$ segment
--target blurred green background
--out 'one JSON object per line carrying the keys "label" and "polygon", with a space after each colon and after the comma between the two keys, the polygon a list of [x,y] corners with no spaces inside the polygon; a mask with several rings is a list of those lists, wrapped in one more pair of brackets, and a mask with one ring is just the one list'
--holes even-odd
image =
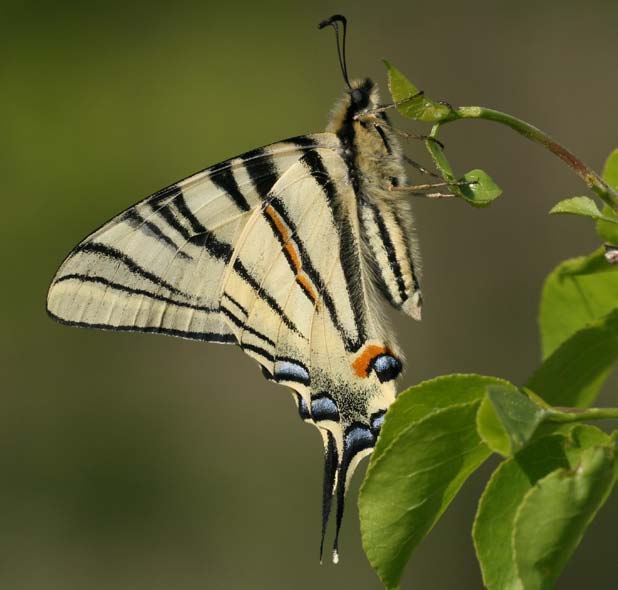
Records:
{"label": "blurred green background", "polygon": [[[343,89],[331,31],[318,32],[317,21],[339,11],[350,19],[348,58],[352,76],[371,76],[384,86],[383,57],[388,57],[431,96],[456,104],[483,104],[518,115],[549,131],[597,169],[618,142],[617,2],[613,1],[524,0],[513,2],[443,0],[439,2],[173,2],[3,2],[0,8],[0,164],[2,172],[2,404],[0,415],[0,586],[11,589],[192,589],[379,588],[379,584],[362,553],[355,507],[357,475],[343,532],[340,566],[317,564],[322,458],[318,433],[298,421],[290,394],[263,380],[254,363],[235,348],[154,336],[68,329],[50,321],[43,311],[47,287],[61,260],[81,238],[126,206],[179,178],[228,157],[275,140],[323,128],[329,108]],[[475,210],[460,202],[417,200],[415,209],[424,261],[424,319],[421,324],[398,318],[396,325],[410,365],[401,387],[448,372],[479,372],[524,382],[539,360],[536,317],[542,279],[561,259],[590,252],[598,244],[589,223],[578,218],[548,218],[547,211],[558,199],[585,192],[582,183],[557,159],[505,129],[482,122],[460,122],[444,131],[448,152],[458,171],[484,167],[504,189],[504,196],[488,210]],[[450,510],[411,560],[402,588],[481,589],[469,534],[476,502],[490,466],[468,483]],[[614,494],[591,529],[559,584],[560,589],[603,588],[616,578],[618,499]],[[599,404],[618,404],[618,379],[608,385]],[[424,160],[422,145],[410,143],[409,156]]]}

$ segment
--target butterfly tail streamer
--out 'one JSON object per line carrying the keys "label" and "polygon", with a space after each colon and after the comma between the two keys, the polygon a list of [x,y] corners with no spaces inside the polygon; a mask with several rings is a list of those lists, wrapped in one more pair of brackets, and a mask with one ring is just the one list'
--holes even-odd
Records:
{"label": "butterfly tail streamer", "polygon": [[336,565],[339,561],[339,536],[343,519],[345,505],[347,465],[342,464],[339,468],[339,477],[337,485],[337,504],[336,525],[336,529],[333,546],[332,561]]}
{"label": "butterfly tail streamer", "polygon": [[322,524],[320,548],[320,563],[322,563],[325,537],[334,498],[337,503],[335,522],[335,532],[332,555],[332,562],[336,565],[339,561],[339,539],[345,508],[346,493],[353,474],[361,459],[372,452],[375,442],[375,436],[368,427],[360,424],[354,424],[346,430],[346,434],[343,438],[343,449],[338,449],[335,436],[329,431],[324,435],[325,454],[322,512]]}
{"label": "butterfly tail streamer", "polygon": [[320,548],[320,564],[323,560],[323,553],[325,537],[332,506],[333,499],[337,482],[338,466],[339,462],[337,449],[335,439],[332,433],[328,432],[325,439],[325,455],[322,508],[322,524]]}

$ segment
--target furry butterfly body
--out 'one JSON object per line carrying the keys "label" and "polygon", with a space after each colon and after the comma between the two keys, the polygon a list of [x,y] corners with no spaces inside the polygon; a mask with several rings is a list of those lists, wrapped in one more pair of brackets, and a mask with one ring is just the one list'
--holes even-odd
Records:
{"label": "furry butterfly body", "polygon": [[386,411],[395,396],[395,379],[402,371],[402,355],[381,313],[383,299],[410,316],[419,319],[421,299],[410,206],[388,188],[407,184],[399,145],[382,112],[374,113],[379,101],[376,86],[367,80],[351,84],[333,111],[326,132],[287,139],[223,162],[162,190],[125,211],[80,243],[68,256],[53,279],[48,296],[48,312],[54,319],[72,326],[160,333],[206,341],[236,344],[259,363],[266,378],[291,388],[302,419],[318,427],[325,446],[322,541],[334,496],[337,500],[337,535],[342,520],[346,487],[359,460],[373,449]]}

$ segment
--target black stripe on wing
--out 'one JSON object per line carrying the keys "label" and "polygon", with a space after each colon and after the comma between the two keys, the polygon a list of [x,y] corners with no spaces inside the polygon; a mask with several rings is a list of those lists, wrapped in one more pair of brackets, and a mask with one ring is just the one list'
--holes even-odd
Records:
{"label": "black stripe on wing", "polygon": [[149,205],[153,212],[160,216],[166,223],[187,241],[192,237],[192,233],[177,219],[172,209],[172,203],[182,194],[179,188],[177,188],[177,192],[173,198],[165,204],[161,205],[157,202],[149,202]]}
{"label": "black stripe on wing", "polygon": [[[210,180],[230,197],[241,211],[249,211],[251,206],[238,184],[234,171],[235,166],[241,163],[244,167],[256,191],[261,199],[265,199],[279,177],[275,162],[276,155],[269,151],[272,145],[255,149],[237,157],[231,158],[213,166],[207,170]],[[309,136],[298,136],[277,143],[289,144],[300,151],[312,148],[317,146],[316,140]]]}
{"label": "black stripe on wing", "polygon": [[278,175],[273,156],[269,152],[267,148],[263,147],[248,152],[241,157],[246,170],[254,185],[256,191],[261,199],[265,199],[278,178]]}
{"label": "black stripe on wing", "polygon": [[71,257],[81,253],[90,253],[107,257],[118,261],[124,265],[130,272],[160,287],[162,287],[175,294],[190,299],[190,295],[182,291],[161,277],[147,270],[126,254],[115,248],[98,242],[87,242],[79,245],[72,253]]}
{"label": "black stripe on wing", "polygon": [[[391,236],[389,232],[384,218],[376,204],[367,204],[363,206],[369,207],[372,213],[377,226],[380,238],[387,256],[389,266],[395,278],[402,304],[408,299],[408,295],[400,264]],[[382,272],[379,273],[386,284]],[[389,294],[389,299],[393,299]]]}
{"label": "black stripe on wing", "polygon": [[346,212],[343,207],[335,183],[330,176],[317,150],[309,150],[301,158],[312,176],[321,188],[327,200],[336,227],[339,235],[339,257],[346,284],[346,290],[354,318],[358,338],[346,340],[346,349],[352,352],[357,351],[366,340],[365,309],[365,302],[361,287],[360,246],[357,242],[352,226]]}
{"label": "black stripe on wing", "polygon": [[152,326],[120,325],[115,326],[106,324],[66,320],[56,315],[48,310],[48,315],[56,321],[62,324],[75,327],[84,327],[111,331],[151,333],[167,335],[202,341],[222,343],[237,343],[235,337],[231,334],[225,334],[214,332],[208,332],[186,331],[158,326]]}
{"label": "black stripe on wing", "polygon": [[403,222],[396,206],[392,205],[391,210],[396,224],[397,224],[403,240],[412,274],[413,287],[415,291],[420,291],[420,284],[418,276],[418,269],[415,264],[411,242],[409,237],[411,233],[410,229]]}
{"label": "black stripe on wing", "polygon": [[126,285],[109,280],[103,277],[74,273],[65,275],[54,282],[57,284],[72,280],[79,282],[93,283],[103,285],[113,290],[120,291],[129,295],[143,296],[152,299],[177,306],[207,313],[217,313],[220,309],[195,304],[165,296],[148,290],[130,287]]}
{"label": "black stripe on wing", "polygon": [[150,234],[156,239],[170,247],[178,256],[187,260],[192,260],[192,257],[180,249],[182,248],[154,223],[146,219],[138,213],[134,207],[125,212],[122,219],[134,229],[141,231],[146,234]]}
{"label": "black stripe on wing", "polygon": [[251,208],[246,198],[240,189],[232,170],[230,161],[226,161],[212,167],[209,172],[210,179],[216,186],[222,190],[233,200],[240,210],[248,212]]}
{"label": "black stripe on wing", "polygon": [[[233,249],[230,244],[219,239],[200,222],[187,204],[180,186],[166,188],[165,198],[168,199],[165,204],[158,208],[152,207],[158,213],[175,229],[192,244],[204,248],[212,257],[228,263],[233,256]],[[259,298],[263,300],[279,315],[286,326],[297,334],[301,334],[294,322],[290,319],[272,296],[262,288],[258,282],[247,270],[238,258],[234,263],[234,269],[242,279],[252,287]],[[172,211],[174,205],[184,224],[180,221]],[[185,227],[184,223],[191,227],[191,232]],[[165,286],[164,282],[160,283]]]}
{"label": "black stripe on wing", "polygon": [[235,272],[254,290],[256,297],[262,300],[275,312],[276,312],[286,326],[299,336],[304,337],[294,322],[289,317],[273,297],[261,287],[260,283],[250,274],[240,259],[236,259],[233,265]]}
{"label": "black stripe on wing", "polygon": [[214,258],[228,263],[234,250],[230,244],[217,238],[215,234],[204,226],[189,207],[182,191],[179,186],[168,187],[166,195],[171,198],[163,205],[157,208],[159,201],[155,203],[149,203],[152,209],[166,220],[168,224],[184,237],[191,244],[205,249]]}
{"label": "black stripe on wing", "polygon": [[276,347],[276,343],[271,339],[267,336],[249,326],[246,325],[244,321],[239,318],[230,310],[222,306],[221,306],[220,310],[225,316],[229,318],[232,323],[245,332],[249,333],[262,340],[274,348]]}
{"label": "black stripe on wing", "polygon": [[223,293],[222,298],[226,298],[231,302],[246,316],[248,315],[248,312],[246,308],[240,304],[237,300],[227,293]]}
{"label": "black stripe on wing", "polygon": [[253,352],[261,356],[272,363],[274,359],[273,355],[261,347],[251,344],[247,343],[243,343],[239,345],[243,351],[248,351]]}
{"label": "black stripe on wing", "polygon": [[[302,266],[302,270],[310,279],[318,290],[319,295],[324,303],[335,326],[340,333],[342,337],[348,341],[349,339],[342,325],[333,300],[320,274],[316,269],[306,248],[303,241],[294,236],[298,236],[298,231],[282,201],[278,198],[274,197],[268,203],[284,221],[290,230],[290,238],[294,243],[300,256]],[[271,225],[271,228],[283,247],[286,243],[282,240],[281,235],[277,232],[277,228]],[[313,294],[305,292],[302,282],[300,286],[303,291],[313,303]],[[293,262],[289,261],[293,271],[295,269]],[[268,221],[270,221],[269,217],[265,216]],[[352,347],[353,342],[349,341]],[[284,247],[285,254],[287,252]]]}
{"label": "black stripe on wing", "polygon": [[185,222],[189,223],[193,235],[198,234],[203,234],[208,232],[204,225],[199,221],[187,205],[183,192],[180,189],[178,195],[172,201]]}
{"label": "black stripe on wing", "polygon": [[[254,187],[260,198],[266,198],[270,190],[279,177],[275,162],[278,152],[272,152],[274,146],[289,145],[291,154],[294,150],[305,151],[319,146],[317,139],[304,135],[291,138],[252,150],[244,154],[230,158],[183,179],[150,195],[145,201],[153,211],[158,212],[158,207],[164,207],[172,202],[180,194],[182,186],[192,186],[192,178],[199,184],[200,178],[205,176],[226,194],[242,212],[251,210],[251,205],[239,185],[235,173],[235,169],[240,166],[244,167]],[[164,212],[160,215],[167,217],[166,221],[175,227],[175,221],[171,219],[168,212]],[[184,231],[176,227],[177,231]]]}

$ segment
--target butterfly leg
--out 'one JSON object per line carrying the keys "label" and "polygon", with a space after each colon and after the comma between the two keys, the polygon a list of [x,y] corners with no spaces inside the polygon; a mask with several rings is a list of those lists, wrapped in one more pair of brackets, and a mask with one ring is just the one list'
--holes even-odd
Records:
{"label": "butterfly leg", "polygon": [[375,108],[358,115],[354,118],[363,118],[369,116],[371,117],[390,109],[403,105],[417,98],[424,96],[424,92],[422,90],[404,99],[383,105],[381,105]]}
{"label": "butterfly leg", "polygon": [[395,127],[389,124],[384,120],[376,116],[373,110],[369,112],[360,114],[354,118],[372,123],[377,127],[381,127],[389,130],[399,136],[405,139],[413,139],[433,142],[441,148],[444,149],[444,144],[436,138],[428,135],[409,133]]}
{"label": "butterfly leg", "polygon": [[423,134],[419,134],[409,133],[399,129],[391,127],[392,131],[401,137],[405,139],[411,139],[423,141],[428,141],[434,143],[444,150],[445,148],[444,144],[436,138],[428,135]]}
{"label": "butterfly leg", "polygon": [[455,194],[449,193],[434,192],[430,193],[424,192],[408,192],[407,194],[411,196],[418,196],[426,198],[432,198],[436,199],[445,198],[453,198],[457,196]]}
{"label": "butterfly leg", "polygon": [[451,182],[446,181],[442,182],[430,183],[406,186],[396,186],[392,185],[389,187],[389,191],[411,192],[409,191],[417,192],[434,189],[435,188],[449,187],[454,186],[469,185],[469,182]]}
{"label": "butterfly leg", "polygon": [[435,192],[426,192],[446,187],[461,186],[469,186],[476,183],[467,181],[457,181],[453,182],[443,181],[445,182],[430,183],[406,186],[398,186],[390,185],[388,188],[389,192],[395,192],[404,193],[413,196],[422,196],[428,198],[446,198],[455,197],[456,195],[446,192],[439,191]]}
{"label": "butterfly leg", "polygon": [[417,171],[421,173],[432,177],[442,179],[438,174],[427,169],[417,162],[408,157],[409,156],[404,155],[403,157],[404,161],[414,167]]}

